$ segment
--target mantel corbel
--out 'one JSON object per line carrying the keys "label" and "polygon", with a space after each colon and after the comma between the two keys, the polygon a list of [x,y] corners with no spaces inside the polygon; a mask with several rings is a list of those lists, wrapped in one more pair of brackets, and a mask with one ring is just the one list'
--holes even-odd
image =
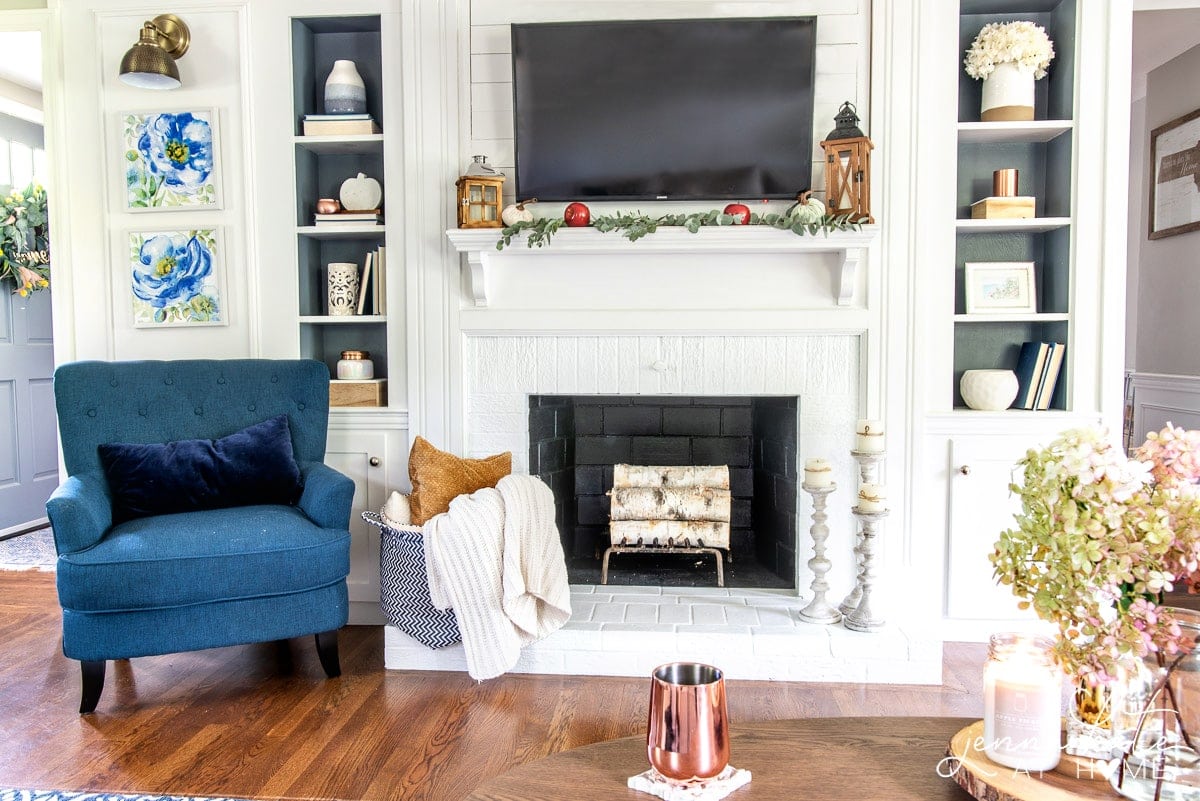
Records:
{"label": "mantel corbel", "polygon": [[537,257],[542,254],[574,254],[685,253],[835,253],[839,259],[834,301],[839,306],[849,306],[853,303],[860,267],[878,233],[878,226],[870,225],[856,231],[800,236],[789,232],[763,226],[704,228],[694,234],[683,228],[660,228],[653,234],[634,242],[612,233],[603,233],[590,228],[559,230],[548,246],[529,248],[524,235],[517,236],[502,252],[495,249],[500,236],[499,229],[451,229],[446,233],[456,251],[466,256],[462,266],[469,296],[476,308],[486,308],[489,304],[488,291],[488,272],[496,269],[499,258]]}

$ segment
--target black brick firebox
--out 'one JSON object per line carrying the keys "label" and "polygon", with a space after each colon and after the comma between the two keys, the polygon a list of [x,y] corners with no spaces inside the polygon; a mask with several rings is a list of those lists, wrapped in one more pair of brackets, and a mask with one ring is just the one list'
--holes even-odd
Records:
{"label": "black brick firebox", "polygon": [[[796,565],[798,398],[794,396],[586,396],[542,395],[530,397],[530,472],[540,476],[555,492],[557,518],[572,583],[599,583],[600,556],[608,545],[609,492],[613,483],[613,465],[622,462],[646,465],[729,465],[732,500],[731,540],[732,564],[727,565],[727,585],[735,587],[794,587]],[[610,570],[610,584],[705,585],[714,583],[711,557],[692,570],[693,556],[614,556]]]}

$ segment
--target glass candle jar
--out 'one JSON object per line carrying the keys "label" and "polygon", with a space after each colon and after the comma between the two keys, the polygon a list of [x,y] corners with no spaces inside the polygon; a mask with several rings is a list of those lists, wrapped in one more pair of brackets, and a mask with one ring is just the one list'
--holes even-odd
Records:
{"label": "glass candle jar", "polygon": [[984,675],[984,752],[993,762],[1020,770],[1044,771],[1053,769],[1059,763],[1061,740],[1062,674],[1053,656],[1053,641],[1049,638],[1002,632],[991,637]]}
{"label": "glass candle jar", "polygon": [[373,363],[369,358],[369,352],[364,350],[348,350],[341,352],[341,357],[336,366],[336,372],[338,380],[364,380],[373,378]]}

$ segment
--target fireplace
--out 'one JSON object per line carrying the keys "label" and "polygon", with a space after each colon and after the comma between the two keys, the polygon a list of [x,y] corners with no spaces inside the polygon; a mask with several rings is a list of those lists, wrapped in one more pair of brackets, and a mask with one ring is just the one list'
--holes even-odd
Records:
{"label": "fireplace", "polygon": [[[550,485],[556,499],[557,519],[572,584],[599,584],[602,554],[609,544],[609,492],[613,486],[613,464],[670,465],[728,465],[732,498],[729,561],[725,566],[727,587],[794,588],[796,579],[798,396],[574,395],[530,395],[529,400],[529,470]],[[715,577],[711,556],[701,559],[689,554],[622,554],[610,563],[609,583],[645,586],[713,586]]]}

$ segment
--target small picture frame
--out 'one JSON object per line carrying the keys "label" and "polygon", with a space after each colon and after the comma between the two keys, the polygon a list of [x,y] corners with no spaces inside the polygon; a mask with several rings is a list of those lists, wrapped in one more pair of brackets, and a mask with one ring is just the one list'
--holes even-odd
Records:
{"label": "small picture frame", "polygon": [[131,231],[127,233],[129,290],[133,327],[138,328],[166,328],[229,325],[228,312],[225,306],[222,230],[219,226],[193,230],[175,229],[148,231]]}
{"label": "small picture frame", "polygon": [[120,114],[121,132],[121,162],[124,179],[122,210],[132,212],[191,211],[222,208],[219,175],[220,165],[216,110],[210,107],[175,111],[131,112]]}
{"label": "small picture frame", "polygon": [[1200,139],[1200,108],[1150,131],[1149,229],[1148,237],[1152,240],[1200,230],[1200,181],[1197,177],[1196,168],[1198,148],[1197,143]]}
{"label": "small picture frame", "polygon": [[1032,314],[1037,312],[1035,275],[1033,262],[968,262],[964,264],[965,270],[965,310],[967,314]]}

